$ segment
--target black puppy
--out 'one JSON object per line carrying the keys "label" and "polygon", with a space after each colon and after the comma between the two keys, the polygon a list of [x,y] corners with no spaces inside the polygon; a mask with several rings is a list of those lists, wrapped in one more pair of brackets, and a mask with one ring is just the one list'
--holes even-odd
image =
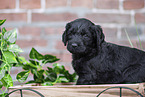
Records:
{"label": "black puppy", "polygon": [[72,62],[74,70],[75,70],[79,77],[77,81],[77,84],[97,84],[116,83],[136,83],[145,81],[145,52],[142,51],[134,48],[124,47],[126,46],[121,46],[106,42],[104,39],[105,38],[102,29],[99,25],[96,25],[87,19],[81,18],[82,19],[77,19],[71,22],[66,25],[66,29],[62,37],[64,43],[68,50],[72,55],[73,60]]}

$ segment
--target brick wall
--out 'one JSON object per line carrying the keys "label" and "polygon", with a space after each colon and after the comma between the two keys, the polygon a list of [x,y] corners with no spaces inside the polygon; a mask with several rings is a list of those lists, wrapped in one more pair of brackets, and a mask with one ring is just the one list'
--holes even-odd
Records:
{"label": "brick wall", "polygon": [[18,39],[17,44],[25,51],[21,54],[27,57],[28,57],[28,52],[29,54],[31,48],[34,47],[40,52],[44,54],[48,53],[51,54],[55,55],[59,58],[62,59],[58,62],[65,65],[70,71],[74,70],[71,67],[71,56],[70,54],[63,45],[61,41],[61,36],[64,30],[66,23],[75,19],[84,17],[89,19],[97,24],[101,25],[103,29],[106,36],[106,41],[112,42],[117,44],[129,46],[129,43],[127,39],[124,30],[126,28],[132,41],[135,46],[137,46],[136,42],[138,42],[138,40],[135,27],[135,20],[137,25],[140,37],[141,38],[143,47],[145,48],[145,0],[0,0],[0,19],[7,19],[7,20],[4,26],[8,29],[17,28],[19,31]]}

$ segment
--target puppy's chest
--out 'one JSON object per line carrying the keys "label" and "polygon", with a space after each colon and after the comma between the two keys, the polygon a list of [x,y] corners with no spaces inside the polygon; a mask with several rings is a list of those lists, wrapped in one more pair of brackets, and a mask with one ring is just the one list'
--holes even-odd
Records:
{"label": "puppy's chest", "polygon": [[73,60],[72,63],[74,68],[76,72],[84,72],[91,73],[92,72],[97,73],[101,73],[102,71],[102,73],[107,71],[108,72],[114,70],[114,68],[110,65],[113,63],[109,62],[106,63],[106,61],[95,58],[93,58],[89,60]]}
{"label": "puppy's chest", "polygon": [[[92,59],[90,60],[73,60],[72,63],[74,68],[76,72],[80,72],[85,73],[83,72],[88,73],[93,72],[97,72],[97,67],[98,69],[97,63],[99,66],[100,62],[99,61],[97,62],[92,61]],[[95,59],[94,58],[94,60],[95,60]]]}

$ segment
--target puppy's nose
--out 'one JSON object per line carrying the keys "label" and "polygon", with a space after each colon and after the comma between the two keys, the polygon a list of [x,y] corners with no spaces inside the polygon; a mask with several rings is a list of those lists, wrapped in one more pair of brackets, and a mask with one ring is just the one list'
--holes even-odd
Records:
{"label": "puppy's nose", "polygon": [[75,43],[72,43],[73,48],[74,47],[77,47],[79,45]]}

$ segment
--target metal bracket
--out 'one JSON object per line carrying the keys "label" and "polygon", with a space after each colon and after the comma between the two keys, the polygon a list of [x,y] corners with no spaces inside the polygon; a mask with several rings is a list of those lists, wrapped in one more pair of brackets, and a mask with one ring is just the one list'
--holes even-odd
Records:
{"label": "metal bracket", "polygon": [[122,97],[122,88],[131,90],[132,91],[139,95],[141,97],[143,97],[143,95],[137,91],[133,89],[126,87],[122,87],[116,86],[118,87],[111,87],[106,89],[99,93],[96,97],[98,97],[104,92],[110,89],[116,88],[120,88],[120,97]]}

